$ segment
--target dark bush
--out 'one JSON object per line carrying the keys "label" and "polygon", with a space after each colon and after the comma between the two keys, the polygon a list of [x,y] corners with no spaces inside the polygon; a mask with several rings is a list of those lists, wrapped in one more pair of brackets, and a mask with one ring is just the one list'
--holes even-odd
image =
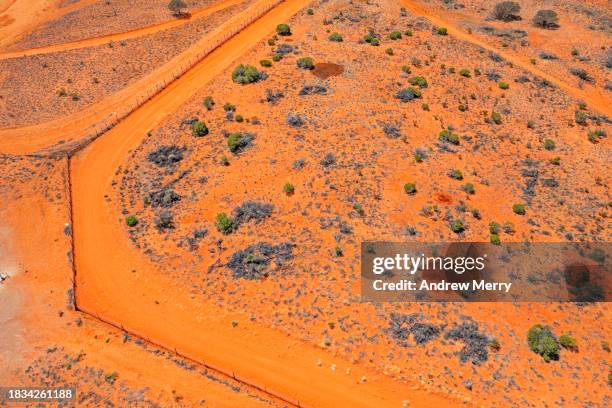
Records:
{"label": "dark bush", "polygon": [[164,208],[169,208],[176,202],[180,201],[181,196],[175,192],[172,188],[163,188],[163,189],[149,193],[148,200],[153,208],[161,207]]}
{"label": "dark bush", "polygon": [[304,57],[297,60],[297,66],[301,69],[310,70],[314,69],[315,66],[313,58],[309,57]]}
{"label": "dark bush", "polygon": [[250,134],[247,134],[239,132],[234,132],[236,133],[232,133],[228,136],[227,143],[229,148],[231,152],[236,153],[241,151],[248,146],[249,146],[254,137]]}
{"label": "dark bush", "polygon": [[264,219],[269,217],[272,213],[274,206],[271,204],[264,203],[256,201],[245,201],[239,206],[235,208],[233,212],[235,223],[238,225],[249,221],[254,220],[258,223]]}
{"label": "dark bush", "polygon": [[205,123],[198,120],[191,124],[192,134],[197,137],[201,137],[206,135],[210,132],[209,131]]}
{"label": "dark bush", "polygon": [[293,258],[292,250],[292,246],[288,241],[277,245],[273,245],[266,243],[259,243],[233,253],[226,266],[231,269],[233,273],[233,277],[237,279],[240,278],[252,280],[266,278],[269,274],[269,266],[273,259],[277,268],[281,268],[286,262]]}
{"label": "dark bush", "polygon": [[276,30],[277,34],[281,35],[282,36],[287,36],[291,35],[291,30],[289,25],[284,23],[282,24],[277,25]]}
{"label": "dark bush", "polygon": [[422,95],[421,91],[416,89],[412,87],[408,87],[397,92],[395,96],[395,98],[399,99],[403,102],[408,102],[421,97]]}
{"label": "dark bush", "polygon": [[235,68],[232,74],[232,79],[235,83],[244,84],[248,84],[253,83],[266,78],[266,74],[259,71],[253,66],[241,64]]}
{"label": "dark bush", "polygon": [[320,164],[325,167],[328,167],[336,163],[336,160],[333,154],[331,153],[327,153],[321,161]]}
{"label": "dark bush", "polygon": [[343,37],[339,33],[335,32],[329,36],[329,40],[333,42],[341,42],[343,41]]}
{"label": "dark bush", "polygon": [[389,38],[392,40],[396,40],[400,39],[402,35],[400,31],[394,31],[389,34]]}
{"label": "dark bush", "polygon": [[206,108],[208,111],[212,110],[215,103],[212,97],[210,96],[208,96],[204,98],[203,104]]}
{"label": "dark bush", "polygon": [[512,209],[515,214],[521,215],[525,215],[526,213],[526,209],[524,204],[517,203],[512,206]]}
{"label": "dark bush", "polygon": [[487,336],[479,331],[478,323],[471,321],[467,321],[448,330],[445,334],[445,338],[451,340],[456,341],[460,340],[464,342],[464,346],[458,353],[461,363],[471,361],[475,366],[488,360],[488,347],[492,340]]}
{"label": "dark bush", "polygon": [[539,10],[533,18],[533,24],[538,27],[546,29],[555,29],[559,27],[558,22],[558,17],[556,12],[552,10]]}
{"label": "dark bush", "polygon": [[438,337],[441,331],[439,326],[432,325],[432,324],[418,321],[422,319],[422,315],[415,313],[407,315],[404,314],[392,313],[389,320],[389,326],[386,330],[391,336],[400,346],[407,347],[408,345],[407,341],[411,333],[416,344],[422,345]]}
{"label": "dark bush", "polygon": [[169,146],[162,146],[152,152],[148,156],[148,160],[152,162],[161,167],[169,166],[182,160],[183,156],[183,149],[181,149],[175,145],[171,145]]}
{"label": "dark bush", "polygon": [[413,195],[417,192],[416,185],[416,183],[412,182],[408,183],[407,182],[404,186],[404,191],[406,194]]}
{"label": "dark bush", "polygon": [[574,68],[570,68],[570,73],[587,82],[593,82],[593,78],[589,75],[587,71],[581,68],[577,68],[573,67]]}
{"label": "dark bush", "polygon": [[521,9],[520,5],[518,3],[511,1],[503,1],[495,5],[493,12],[493,16],[495,19],[507,22],[518,20],[522,19],[519,14]]}
{"label": "dark bush", "polygon": [[260,61],[260,65],[263,67],[270,67],[272,66],[272,62],[269,60],[265,59]]}
{"label": "dark bush", "polygon": [[327,88],[324,87],[319,85],[306,85],[300,90],[299,94],[300,96],[309,95],[326,95],[327,93]]}
{"label": "dark bush", "polygon": [[450,130],[449,129],[445,129],[441,131],[440,131],[438,135],[439,140],[445,142],[451,143],[455,145],[459,145],[460,143],[459,136],[454,133]]}
{"label": "dark bush", "polygon": [[130,215],[125,218],[125,220],[127,225],[131,227],[137,225],[138,221],[137,217],[133,215]]}
{"label": "dark bush", "polygon": [[286,118],[286,122],[289,126],[297,128],[302,126],[304,123],[302,119],[298,114],[290,112],[287,116]]}
{"label": "dark bush", "polygon": [[170,211],[164,210],[159,213],[155,220],[155,224],[157,228],[161,231],[161,230],[172,229],[174,228],[173,215]]}
{"label": "dark bush", "polygon": [[408,81],[411,85],[415,85],[420,87],[421,88],[427,88],[428,84],[427,80],[422,76],[415,76],[410,78],[409,77]]}

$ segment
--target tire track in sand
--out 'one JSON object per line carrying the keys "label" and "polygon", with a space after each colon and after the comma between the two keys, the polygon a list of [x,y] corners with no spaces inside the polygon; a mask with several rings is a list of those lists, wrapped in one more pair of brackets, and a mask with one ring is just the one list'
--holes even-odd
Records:
{"label": "tire track in sand", "polygon": [[[166,115],[176,110],[201,87],[273,31],[277,24],[286,21],[306,4],[301,0],[273,1],[280,4],[219,47],[181,77],[129,115],[117,125],[73,156],[71,160],[73,217],[76,276],[76,301],[78,309],[191,359],[299,406],[336,407],[397,407],[410,398],[412,407],[457,406],[458,400],[422,389],[418,384],[409,385],[374,371],[343,361],[326,351],[251,321],[245,313],[229,312],[210,301],[194,298],[142,254],[135,250],[119,220],[115,204],[105,199],[116,171],[126,159],[129,151],[137,147],[148,131],[161,122]],[[231,320],[240,321],[239,327],[232,327]],[[325,363],[325,368],[317,365],[318,359]],[[336,363],[337,370],[327,368]],[[368,381],[359,381],[365,376]]]}

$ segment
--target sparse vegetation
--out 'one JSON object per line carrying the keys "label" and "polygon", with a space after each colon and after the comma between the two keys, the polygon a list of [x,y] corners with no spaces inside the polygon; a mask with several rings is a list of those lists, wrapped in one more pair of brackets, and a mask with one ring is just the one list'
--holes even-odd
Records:
{"label": "sparse vegetation", "polygon": [[543,360],[547,362],[559,359],[559,344],[557,339],[550,328],[550,327],[537,324],[529,329],[527,336],[528,345],[532,351],[542,356]]}
{"label": "sparse vegetation", "polygon": [[168,4],[168,9],[173,12],[174,16],[180,16],[184,15],[182,10],[187,7],[187,4],[182,0],[171,0]]}
{"label": "sparse vegetation", "polygon": [[396,93],[395,98],[399,99],[403,102],[408,102],[421,97],[422,95],[421,91],[416,89],[412,87],[408,87],[401,90]]}
{"label": "sparse vegetation", "polygon": [[234,220],[225,213],[222,213],[217,214],[215,220],[215,224],[218,230],[224,234],[228,234],[234,231],[235,226],[234,224]]}
{"label": "sparse vegetation", "polygon": [[537,27],[548,29],[555,29],[559,27],[558,22],[558,17],[556,12],[552,10],[539,10],[533,18],[533,24]]}
{"label": "sparse vegetation", "polygon": [[502,21],[507,22],[513,21],[521,19],[520,14],[521,7],[518,3],[511,1],[503,1],[495,5],[493,12],[493,17],[498,20]]}
{"label": "sparse vegetation", "polygon": [[408,82],[412,85],[418,86],[421,88],[426,88],[428,85],[428,83],[426,79],[422,76],[415,76],[410,78],[409,77]]}
{"label": "sparse vegetation", "polygon": [[266,74],[259,71],[253,66],[241,64],[235,68],[232,74],[232,79],[235,83],[242,84],[248,84],[257,82],[266,78]]}
{"label": "sparse vegetation", "polygon": [[575,339],[567,334],[564,334],[559,337],[559,344],[564,348],[574,352],[578,351],[578,347]]}

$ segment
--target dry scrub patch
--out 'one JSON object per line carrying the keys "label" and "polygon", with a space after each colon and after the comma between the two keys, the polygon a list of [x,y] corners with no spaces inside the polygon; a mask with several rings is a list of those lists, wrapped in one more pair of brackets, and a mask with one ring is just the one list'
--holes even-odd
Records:
{"label": "dry scrub patch", "polygon": [[[608,305],[359,304],[359,245],[362,240],[489,241],[492,223],[499,223],[501,241],[609,240],[609,177],[605,171],[610,156],[609,137],[594,143],[587,139],[588,128],[600,128],[611,134],[608,120],[541,79],[500,59],[496,55],[443,34],[425,20],[400,11],[400,4],[384,0],[374,2],[346,1],[314,3],[312,15],[304,11],[288,22],[293,35],[274,38],[249,52],[233,65],[250,64],[268,77],[243,86],[232,81],[232,66],[147,136],[118,169],[107,201],[138,250],[157,262],[196,299],[210,299],[226,309],[249,313],[251,319],[336,352],[346,359],[379,370],[400,381],[416,377],[431,388],[459,394],[485,405],[511,406],[545,398],[548,404],[563,400],[605,405],[606,354],[599,345],[607,337],[600,320],[610,320]],[[541,321],[556,325],[578,338],[588,352],[564,354],[562,365],[545,365],[529,351],[524,340],[529,326]],[[399,342],[386,330],[394,313],[420,313],[417,334],[434,325],[441,335],[425,343],[406,337]],[[273,206],[268,216],[241,221],[235,230],[220,215],[236,219],[244,203],[253,201]],[[322,79],[314,75],[320,62],[342,65],[344,72]],[[182,153],[175,160],[149,161],[150,154],[165,146]],[[249,135],[249,143],[239,150],[230,149],[235,134]],[[169,198],[166,205],[152,205],[151,197],[170,188]],[[194,137],[193,123],[203,121],[210,132]],[[525,215],[512,211],[517,202],[526,205]],[[333,31],[342,34],[343,42],[328,41]],[[139,221],[131,227],[126,226],[125,217],[132,215]],[[303,57],[314,59],[314,71],[304,63]],[[400,39],[389,39],[395,30],[403,34]],[[322,361],[321,369],[336,369]],[[585,119],[576,123],[577,110]],[[240,274],[230,270],[238,262]]]}

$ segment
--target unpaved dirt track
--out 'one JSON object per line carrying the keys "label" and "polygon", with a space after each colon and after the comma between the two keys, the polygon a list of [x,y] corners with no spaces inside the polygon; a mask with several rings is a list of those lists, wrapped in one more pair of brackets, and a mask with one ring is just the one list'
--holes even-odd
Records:
{"label": "unpaved dirt track", "polygon": [[52,45],[24,50],[15,51],[0,53],[0,60],[35,55],[53,53],[106,44],[110,42],[120,41],[143,36],[177,27],[209,15],[215,12],[223,10],[231,6],[241,3],[243,0],[230,0],[228,1],[221,1],[211,6],[206,7],[192,13],[190,18],[186,19],[179,19],[175,18],[171,20],[131,30],[125,32],[112,34],[59,44]]}
{"label": "unpaved dirt track", "polygon": [[[195,93],[199,87],[212,79],[249,49],[270,34],[278,23],[285,21],[304,6],[303,0],[286,0],[214,51],[181,78],[127,117],[111,130],[74,156],[71,163],[76,279],[77,284],[76,299],[79,309],[216,369],[301,406],[334,407],[368,407],[401,406],[403,400],[409,399],[411,407],[456,406],[459,401],[398,382],[391,381],[388,377],[341,361],[325,351],[249,321],[247,315],[228,312],[214,305],[192,297],[134,248],[126,234],[114,204],[105,200],[111,181],[129,150],[136,147],[148,131]],[[238,327],[232,327],[231,320],[239,321]],[[336,371],[329,368],[331,364],[337,364]]]}
{"label": "unpaved dirt track", "polygon": [[609,116],[612,116],[612,99],[602,89],[598,89],[591,85],[585,84],[583,90],[570,85],[561,79],[547,73],[534,66],[530,61],[511,55],[504,51],[492,46],[472,35],[462,30],[450,22],[426,9],[413,0],[400,0],[404,7],[412,14],[426,18],[435,25],[441,27],[447,27],[449,35],[474,44],[482,48],[495,53],[499,55],[507,61],[539,77],[548,81],[574,97],[585,102],[589,107]]}

